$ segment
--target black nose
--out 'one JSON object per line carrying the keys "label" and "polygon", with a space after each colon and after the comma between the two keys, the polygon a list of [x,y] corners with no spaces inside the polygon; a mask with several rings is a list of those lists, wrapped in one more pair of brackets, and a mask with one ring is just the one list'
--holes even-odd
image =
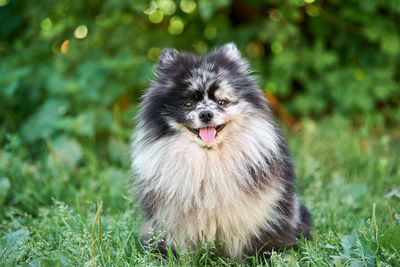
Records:
{"label": "black nose", "polygon": [[205,111],[200,112],[199,116],[200,120],[204,122],[208,122],[212,119],[214,115],[211,111],[207,110]]}

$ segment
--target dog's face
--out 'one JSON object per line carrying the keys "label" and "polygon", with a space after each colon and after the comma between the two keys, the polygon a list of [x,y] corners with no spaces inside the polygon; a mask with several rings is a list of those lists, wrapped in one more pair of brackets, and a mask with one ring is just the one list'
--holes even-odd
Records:
{"label": "dog's face", "polygon": [[145,125],[152,129],[152,138],[157,139],[167,135],[181,135],[191,140],[201,146],[210,148],[221,142],[226,134],[233,134],[239,130],[237,126],[239,122],[243,125],[245,119],[257,110],[266,110],[266,104],[254,81],[249,75],[247,64],[241,57],[240,53],[234,45],[228,44],[208,55],[200,57],[189,54],[181,54],[175,50],[167,49],[162,52],[157,67],[157,78],[152,84],[151,88],[145,96],[141,115]]}

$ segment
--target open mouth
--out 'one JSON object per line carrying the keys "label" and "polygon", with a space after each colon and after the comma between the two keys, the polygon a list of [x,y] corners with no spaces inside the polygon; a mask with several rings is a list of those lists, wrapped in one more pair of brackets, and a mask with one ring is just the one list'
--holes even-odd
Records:
{"label": "open mouth", "polygon": [[225,127],[227,123],[222,124],[217,126],[209,126],[197,129],[191,128],[187,126],[186,127],[192,132],[198,136],[198,138],[199,138],[205,142],[209,143],[214,141],[216,137],[218,132],[219,132]]}

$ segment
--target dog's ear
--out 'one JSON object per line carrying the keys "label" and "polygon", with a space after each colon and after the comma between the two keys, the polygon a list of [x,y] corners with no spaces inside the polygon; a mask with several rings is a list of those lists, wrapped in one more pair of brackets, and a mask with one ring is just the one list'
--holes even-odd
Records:
{"label": "dog's ear", "polygon": [[221,47],[215,52],[221,55],[222,55],[229,60],[235,62],[237,67],[236,71],[237,70],[245,74],[250,74],[249,65],[246,59],[242,58],[240,51],[238,49],[234,43],[227,43]]}
{"label": "dog's ear", "polygon": [[164,69],[174,62],[178,57],[179,56],[179,52],[175,49],[166,48],[164,49],[163,49],[161,54],[159,57],[157,65],[157,69],[160,70]]}
{"label": "dog's ear", "polygon": [[240,52],[234,43],[227,43],[218,49],[218,53],[219,52],[223,54],[230,59],[235,60],[240,60],[241,58],[241,54]]}

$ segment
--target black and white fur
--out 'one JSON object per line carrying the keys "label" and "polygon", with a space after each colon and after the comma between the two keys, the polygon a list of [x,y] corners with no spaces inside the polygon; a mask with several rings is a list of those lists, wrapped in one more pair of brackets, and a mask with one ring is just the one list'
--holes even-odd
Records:
{"label": "black and white fur", "polygon": [[[144,96],[132,147],[132,166],[136,175],[136,186],[141,205],[147,217],[147,222],[143,229],[144,242],[149,238],[147,233],[161,230],[165,231],[163,244],[189,251],[194,250],[200,242],[220,242],[223,253],[227,256],[240,259],[244,254],[253,255],[258,251],[268,251],[286,246],[295,246],[300,236],[310,237],[311,220],[309,212],[300,202],[295,192],[295,176],[287,146],[280,131],[271,116],[267,103],[250,72],[247,64],[234,44],[228,44],[203,57],[168,49],[163,50],[156,68],[157,76]],[[218,130],[214,141],[204,142],[198,135],[199,129],[210,125]],[[214,113],[210,121],[202,121],[199,114],[204,111]]]}

